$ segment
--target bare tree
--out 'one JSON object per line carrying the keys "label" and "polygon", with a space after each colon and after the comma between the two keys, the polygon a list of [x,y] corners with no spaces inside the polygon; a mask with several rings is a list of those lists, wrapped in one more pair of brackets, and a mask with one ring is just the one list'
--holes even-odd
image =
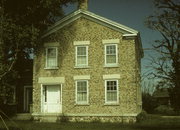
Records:
{"label": "bare tree", "polygon": [[159,31],[163,38],[163,39],[160,40],[156,40],[153,45],[154,50],[158,53],[157,54],[156,56],[151,57],[151,64],[153,67],[154,71],[150,73],[151,76],[155,78],[161,79],[161,83],[160,81],[161,86],[165,85],[169,87],[169,91],[171,96],[171,102],[173,106],[176,110],[180,110],[180,101],[179,103],[180,97],[180,28],[180,1],[176,0],[155,0],[154,3],[157,9],[154,15],[148,17],[146,24],[148,27],[154,30]]}

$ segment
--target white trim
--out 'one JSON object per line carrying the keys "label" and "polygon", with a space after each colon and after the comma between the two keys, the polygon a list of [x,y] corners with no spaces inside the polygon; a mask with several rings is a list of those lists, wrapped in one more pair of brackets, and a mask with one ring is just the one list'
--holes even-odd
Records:
{"label": "white trim", "polygon": [[40,96],[41,100],[41,106],[40,110],[41,108],[41,114],[44,110],[43,105],[44,107],[43,102],[43,84],[41,84],[41,98]]}
{"label": "white trim", "polygon": [[[108,80],[109,79],[105,80],[105,104],[103,105],[115,105],[113,104],[117,105],[119,102],[119,84],[117,79],[112,79]],[[117,101],[107,101],[107,88],[106,90],[107,86],[107,81],[116,81],[117,85]]]}
{"label": "white trim", "polygon": [[128,34],[136,34],[139,32],[133,29],[118,23],[108,19],[95,14],[91,12],[79,9],[79,10],[76,11],[68,15],[54,24],[53,26],[48,29],[48,31],[41,37],[43,38],[49,35],[62,28],[68,24],[76,20],[81,17],[84,17],[97,23],[101,23],[100,24],[108,27],[118,31],[121,32]]}
{"label": "white trim", "polygon": [[[75,104],[78,105],[89,105],[89,81],[87,80],[76,80],[75,83]],[[87,101],[85,102],[78,102],[77,99],[77,82],[82,82],[80,81],[85,81],[87,84],[86,88],[87,86]]]}
{"label": "white trim", "polygon": [[[25,104],[26,105],[25,101],[26,103],[26,89],[29,88],[34,88],[30,85],[28,86],[24,86],[24,95],[23,93],[24,97],[24,100],[23,103],[24,101],[23,110],[26,111],[25,108],[26,108]],[[32,92],[33,94],[33,89]]]}
{"label": "white trim", "polygon": [[[82,68],[88,67],[88,46],[84,45],[86,46],[82,45],[80,46],[75,46],[75,67]],[[85,47],[86,49],[86,64],[77,64],[77,48],[79,47]]]}
{"label": "white trim", "polygon": [[90,41],[74,41],[73,44],[74,45],[76,46],[81,45],[89,45],[90,43]]}
{"label": "white trim", "polygon": [[[57,114],[58,115],[62,113],[62,83],[59,84],[55,83],[48,84],[44,83],[45,84],[41,84],[41,113],[43,113],[43,115],[52,115]],[[55,113],[45,113],[44,110],[44,106],[43,102],[44,104],[43,97],[43,87],[46,86],[50,86],[53,85],[51,86],[55,85],[59,85],[60,89],[59,88],[60,92],[60,105],[59,103],[60,107],[60,111]],[[33,114],[32,113],[32,115],[33,115]],[[34,113],[34,115],[35,115],[35,114]],[[40,115],[41,115],[41,114],[40,113]]]}
{"label": "white trim", "polygon": [[65,78],[63,77],[39,77],[38,79],[38,83],[47,84],[58,84],[65,83]]}
{"label": "white trim", "polygon": [[[46,52],[45,50],[46,54],[46,56],[45,63],[46,61],[45,65],[45,69],[58,69],[58,48],[56,47],[48,46],[50,47],[46,47]],[[55,48],[56,50],[56,66],[52,67],[47,65],[47,61],[48,49],[50,49],[51,48]]]}
{"label": "white trim", "polygon": [[[118,45],[116,44],[105,44],[104,47],[104,52],[105,62],[104,65],[105,63],[104,67],[117,67],[118,65]],[[107,46],[112,46],[115,45],[116,49],[116,63],[107,63],[106,54],[107,56],[106,51]]]}
{"label": "white trim", "polygon": [[91,67],[89,66],[74,66],[74,68],[79,69],[87,69]]}
{"label": "white trim", "polygon": [[135,37],[139,34],[123,34],[123,37]]}
{"label": "white trim", "polygon": [[78,76],[74,76],[73,79],[76,80],[90,80],[90,75],[76,75]]}
{"label": "white trim", "polygon": [[49,43],[44,43],[44,47],[55,47],[59,46],[59,42],[47,42]]}
{"label": "white trim", "polygon": [[110,74],[108,75],[103,75],[103,79],[105,80],[106,79],[120,79],[120,74]]}
{"label": "white trim", "polygon": [[120,43],[120,39],[108,39],[106,40],[102,40],[103,45],[104,44],[107,44]]}

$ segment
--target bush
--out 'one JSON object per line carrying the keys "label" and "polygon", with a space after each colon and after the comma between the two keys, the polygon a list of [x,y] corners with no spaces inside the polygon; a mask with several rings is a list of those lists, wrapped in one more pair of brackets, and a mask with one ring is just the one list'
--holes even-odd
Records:
{"label": "bush", "polygon": [[62,114],[60,118],[60,122],[69,122],[69,118],[64,114]]}
{"label": "bush", "polygon": [[155,108],[158,106],[156,101],[153,97],[153,96],[148,93],[143,93],[142,96],[142,105],[143,111],[144,109],[147,113],[152,114]]}
{"label": "bush", "polygon": [[154,110],[156,114],[169,115],[176,115],[174,110],[172,110],[174,109],[170,107],[165,105],[161,105],[156,108]]}
{"label": "bush", "polygon": [[146,111],[143,110],[142,112],[138,114],[136,118],[137,122],[142,122],[140,121],[146,120],[148,115],[147,115]]}

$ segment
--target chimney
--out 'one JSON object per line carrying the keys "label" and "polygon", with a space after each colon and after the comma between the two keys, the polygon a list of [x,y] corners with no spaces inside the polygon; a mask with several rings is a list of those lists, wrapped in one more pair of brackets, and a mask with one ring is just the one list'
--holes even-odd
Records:
{"label": "chimney", "polygon": [[87,10],[88,8],[88,0],[78,0],[78,9]]}

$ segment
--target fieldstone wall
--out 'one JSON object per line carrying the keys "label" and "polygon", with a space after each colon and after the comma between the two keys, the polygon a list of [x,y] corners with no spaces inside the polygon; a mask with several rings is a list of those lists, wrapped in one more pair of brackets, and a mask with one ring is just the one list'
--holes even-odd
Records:
{"label": "fieldstone wall", "polygon": [[[33,113],[41,113],[41,84],[38,83],[38,77],[65,77],[65,82],[62,88],[62,113],[67,114],[86,114],[88,115],[93,114],[116,115],[137,114],[140,112],[141,97],[140,96],[140,60],[138,46],[136,43],[136,39],[123,39],[121,33],[91,21],[84,18],[79,18],[79,19],[57,31],[45,39],[44,38],[44,42],[59,42],[58,51],[58,61],[59,69],[55,70],[45,70],[45,47],[40,48],[36,56],[34,63],[33,88]],[[103,76],[107,74],[120,74],[119,85],[119,103],[115,105],[105,105],[105,90]],[[76,75],[90,75],[89,86],[89,105],[75,105],[75,82],[73,78]],[[120,41],[118,45],[118,67],[104,67],[104,44],[102,44],[102,40],[107,40],[109,39],[119,39]],[[89,68],[75,68],[75,47],[73,44],[74,41],[90,41],[88,56]]]}

